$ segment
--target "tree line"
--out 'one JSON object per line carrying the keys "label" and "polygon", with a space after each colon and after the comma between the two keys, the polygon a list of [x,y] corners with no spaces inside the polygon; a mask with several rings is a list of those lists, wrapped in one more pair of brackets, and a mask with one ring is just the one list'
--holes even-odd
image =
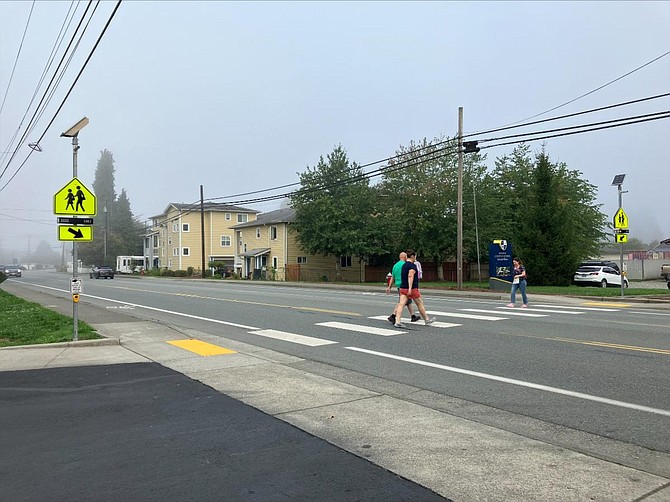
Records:
{"label": "tree line", "polygon": [[[299,243],[308,253],[339,256],[359,256],[371,265],[390,265],[395,261],[399,250],[412,248],[425,260],[440,264],[455,257],[457,250],[458,157],[455,139],[442,137],[401,146],[374,184],[357,163],[350,161],[344,148],[340,145],[314,166],[299,174],[301,187],[289,197],[296,212],[295,229]],[[478,253],[487,260],[489,243],[495,239],[507,239],[532,272],[532,284],[569,285],[580,260],[597,255],[607,239],[608,219],[595,201],[597,188],[582,178],[582,172],[569,169],[565,163],[551,161],[545,149],[533,156],[528,145],[520,144],[511,154],[498,157],[492,170],[487,169],[484,154],[476,153],[465,156],[462,182],[463,248],[464,261],[475,262]],[[442,280],[442,267],[437,268]]]}

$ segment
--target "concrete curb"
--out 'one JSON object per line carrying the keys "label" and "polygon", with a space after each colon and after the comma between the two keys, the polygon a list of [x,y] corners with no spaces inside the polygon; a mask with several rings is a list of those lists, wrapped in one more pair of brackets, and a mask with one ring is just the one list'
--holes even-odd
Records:
{"label": "concrete curb", "polygon": [[21,345],[0,348],[0,350],[10,350],[33,349],[69,348],[95,347],[96,346],[108,346],[121,345],[119,338],[100,338],[102,339],[72,341],[68,342],[48,343],[43,344]]}

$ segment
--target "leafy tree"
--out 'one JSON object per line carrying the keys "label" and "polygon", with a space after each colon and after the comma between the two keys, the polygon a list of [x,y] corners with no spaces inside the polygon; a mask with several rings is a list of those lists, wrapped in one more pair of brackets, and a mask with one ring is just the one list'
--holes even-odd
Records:
{"label": "leafy tree", "polygon": [[320,157],[318,164],[313,168],[308,167],[300,176],[301,187],[290,196],[292,207],[297,211],[293,227],[297,233],[297,241],[310,254],[332,255],[336,257],[337,278],[340,278],[340,256],[356,256],[364,258],[385,252],[383,225],[378,224],[379,212],[374,189],[370,187],[367,179],[358,165],[350,162],[343,147],[339,145],[326,158]]}

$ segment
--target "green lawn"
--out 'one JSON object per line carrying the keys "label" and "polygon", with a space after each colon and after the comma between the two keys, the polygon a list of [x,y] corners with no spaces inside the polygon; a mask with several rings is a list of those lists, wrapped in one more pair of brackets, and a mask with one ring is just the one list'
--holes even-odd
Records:
{"label": "green lawn", "polygon": [[[73,322],[72,318],[47,309],[36,303],[29,302],[8,293],[0,289],[0,347],[61,342],[71,341],[73,336]],[[92,327],[83,322],[78,321],[78,339],[83,340],[101,338],[95,332]]]}

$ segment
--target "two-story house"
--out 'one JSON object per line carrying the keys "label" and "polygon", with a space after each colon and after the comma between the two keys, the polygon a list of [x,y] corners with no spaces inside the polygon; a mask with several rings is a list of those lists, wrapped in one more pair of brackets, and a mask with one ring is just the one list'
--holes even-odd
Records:
{"label": "two-story house", "polygon": [[205,269],[210,261],[222,261],[232,268],[235,262],[235,232],[231,229],[235,225],[255,221],[258,211],[252,209],[220,203],[204,203],[201,211],[200,203],[186,204],[170,203],[161,214],[151,217],[152,227],[145,237],[145,260],[148,268],[166,268],[172,270],[187,270],[189,266],[196,270],[201,270],[203,253],[205,258]]}
{"label": "two-story house", "polygon": [[235,233],[235,269],[239,275],[252,279],[263,279],[285,281],[316,281],[320,280],[335,281],[338,265],[341,280],[355,282],[365,281],[365,263],[358,258],[349,256],[341,257],[314,255],[305,252],[297,242],[296,232],[290,227],[295,218],[295,211],[291,207],[265,213],[259,214],[255,220],[235,225],[231,228]]}

